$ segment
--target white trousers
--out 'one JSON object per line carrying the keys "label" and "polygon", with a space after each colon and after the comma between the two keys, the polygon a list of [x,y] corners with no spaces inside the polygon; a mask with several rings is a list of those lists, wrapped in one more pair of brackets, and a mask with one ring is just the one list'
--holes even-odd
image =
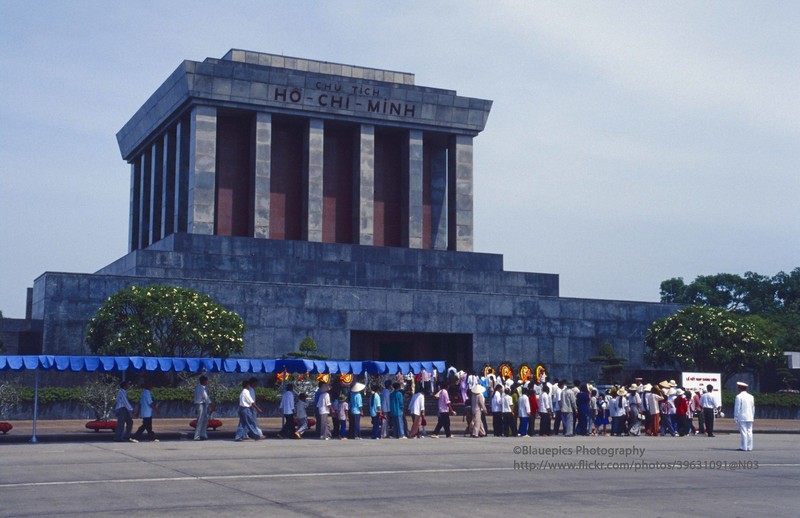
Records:
{"label": "white trousers", "polygon": [[753,421],[739,421],[738,424],[740,435],[740,449],[747,451],[752,451],[753,447],[753,434],[752,429],[753,425]]}

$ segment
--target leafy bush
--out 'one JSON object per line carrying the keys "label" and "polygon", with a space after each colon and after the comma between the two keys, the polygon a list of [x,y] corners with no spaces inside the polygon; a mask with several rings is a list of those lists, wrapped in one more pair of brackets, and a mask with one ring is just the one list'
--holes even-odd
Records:
{"label": "leafy bush", "polygon": [[20,398],[18,389],[11,382],[2,382],[0,385],[0,419],[5,419],[10,412],[19,402]]}
{"label": "leafy bush", "polygon": [[101,421],[109,420],[114,409],[116,399],[116,395],[119,389],[118,383],[114,377],[108,375],[104,375],[97,379],[90,380],[79,388],[78,401],[87,406],[94,412],[96,420]]}
{"label": "leafy bush", "polygon": [[[84,391],[83,387],[44,387],[39,390],[39,404],[63,402],[81,402],[81,395]],[[193,396],[193,388],[153,387],[152,392],[154,400],[158,402],[192,402]],[[259,387],[255,391],[259,401],[275,402],[280,401],[280,394],[277,390]],[[218,402],[237,402],[242,389],[233,387],[225,389],[214,401]],[[18,394],[20,402],[33,403],[34,399],[34,389],[30,387],[14,387]],[[138,403],[141,393],[141,389],[130,389],[127,395],[132,404]],[[114,399],[119,385],[112,385]]]}
{"label": "leafy bush", "polygon": [[[761,406],[769,406],[787,408],[795,408],[800,407],[800,394],[790,393],[762,393],[754,392],[753,394],[756,407]],[[723,390],[722,397],[723,405],[732,405],[734,404],[737,393],[731,391]]]}

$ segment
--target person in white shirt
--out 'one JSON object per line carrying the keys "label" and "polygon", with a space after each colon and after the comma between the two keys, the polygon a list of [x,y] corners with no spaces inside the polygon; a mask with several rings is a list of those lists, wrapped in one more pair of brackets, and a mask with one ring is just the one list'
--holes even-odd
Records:
{"label": "person in white shirt", "polygon": [[551,397],[552,410],[554,415],[553,430],[553,435],[558,435],[560,428],[562,419],[561,416],[561,393],[564,388],[564,381],[557,381],[552,387],[550,395]]}
{"label": "person in white shirt", "polygon": [[541,388],[542,391],[538,401],[540,417],[540,425],[539,436],[548,436],[552,435],[550,424],[551,417],[553,417],[550,394],[550,389],[547,384],[543,384]]}
{"label": "person in white shirt", "polygon": [[617,436],[627,435],[627,428],[626,421],[628,414],[628,405],[627,392],[624,387],[617,389],[615,398],[612,401],[612,406],[610,404],[612,421],[612,436],[616,435]]}
{"label": "person in white shirt", "polygon": [[713,437],[715,436],[713,432],[714,428],[714,414],[717,407],[717,404],[712,394],[714,389],[712,384],[708,384],[706,388],[708,390],[701,396],[700,403],[703,409],[704,422],[706,431],[708,437]]}
{"label": "person in white shirt", "polygon": [[409,403],[408,407],[409,411],[413,418],[412,425],[408,437],[411,438],[418,438],[422,437],[421,433],[422,419],[424,416],[424,397],[422,392],[423,388],[422,386],[418,384],[416,390]]}
{"label": "person in white shirt", "polygon": [[114,408],[117,421],[115,429],[115,441],[120,442],[125,441],[138,442],[138,440],[131,438],[131,434],[133,423],[131,415],[133,408],[127,397],[127,390],[129,387],[129,381],[124,381],[120,383],[120,388],[117,394]]}
{"label": "person in white shirt", "polygon": [[208,378],[205,376],[200,376],[199,380],[194,392],[193,402],[195,409],[197,418],[194,436],[194,441],[207,440],[208,438],[207,431],[209,418],[212,402],[208,394],[207,387]]}
{"label": "person in white shirt", "polygon": [[[264,435],[262,430],[258,424],[258,414],[255,406],[251,407],[252,417],[252,421],[255,426],[260,437]],[[249,391],[253,400],[256,401],[256,388],[259,380],[255,377],[249,378],[250,386]]]}
{"label": "person in white shirt", "polygon": [[514,415],[513,414],[513,399],[510,392],[512,391],[507,386],[504,390],[502,405],[502,413],[503,435],[507,437],[512,436],[517,436],[518,434]]}
{"label": "person in white shirt", "polygon": [[740,450],[745,451],[752,451],[753,447],[753,434],[752,430],[754,419],[755,408],[753,396],[747,392],[748,385],[743,382],[737,382],[737,387],[739,392],[735,399],[734,412],[734,420],[738,426],[740,434]]}
{"label": "person in white shirt", "polygon": [[497,437],[503,436],[503,402],[504,390],[502,385],[498,383],[494,385],[494,391],[492,396],[490,405],[492,414],[493,428],[493,435]]}
{"label": "person in white shirt", "polygon": [[284,419],[283,427],[282,428],[278,435],[279,438],[300,438],[298,434],[296,434],[294,422],[295,404],[295,397],[292,384],[287,384],[285,390],[282,395],[280,406]]}
{"label": "person in white shirt", "polygon": [[529,389],[523,389],[519,397],[517,405],[518,409],[519,426],[518,430],[519,436],[524,436],[528,435],[528,430],[530,410],[530,400],[528,394],[533,391]]}
{"label": "person in white shirt", "polygon": [[238,415],[239,417],[239,422],[236,434],[234,440],[238,442],[251,437],[257,441],[263,438],[259,433],[253,421],[251,407],[255,406],[256,409],[260,414],[261,410],[257,405],[253,399],[249,391],[250,385],[249,379],[242,382],[243,389],[240,394]]}
{"label": "person in white shirt", "polygon": [[320,395],[317,401],[317,409],[319,413],[320,423],[320,440],[330,440],[331,436],[330,423],[328,419],[329,415],[333,413],[329,391],[331,386],[327,384],[322,384],[319,388]]}
{"label": "person in white shirt", "polygon": [[153,412],[160,413],[154,403],[151,391],[152,386],[149,384],[145,384],[144,389],[141,394],[139,404],[139,414],[142,419],[142,423],[132,438],[140,440],[143,433],[146,431],[150,440],[157,443],[158,441],[152,428],[152,420]]}

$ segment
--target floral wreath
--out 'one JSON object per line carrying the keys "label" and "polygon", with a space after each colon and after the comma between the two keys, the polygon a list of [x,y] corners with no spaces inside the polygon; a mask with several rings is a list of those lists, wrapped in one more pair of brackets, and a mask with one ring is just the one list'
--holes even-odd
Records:
{"label": "floral wreath", "polygon": [[535,379],[537,383],[541,382],[542,381],[542,377],[546,376],[546,370],[544,366],[545,365],[540,364],[536,366],[535,375]]}
{"label": "floral wreath", "polygon": [[520,366],[519,371],[519,377],[522,382],[526,382],[531,376],[531,372],[532,374],[531,368],[525,363]]}

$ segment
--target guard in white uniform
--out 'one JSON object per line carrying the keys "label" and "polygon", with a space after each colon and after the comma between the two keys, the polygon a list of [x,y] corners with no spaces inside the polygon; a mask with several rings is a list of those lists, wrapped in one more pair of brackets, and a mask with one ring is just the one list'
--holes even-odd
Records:
{"label": "guard in white uniform", "polygon": [[740,450],[745,451],[752,451],[753,447],[753,434],[752,430],[754,418],[755,405],[753,396],[747,392],[748,385],[743,382],[737,382],[737,387],[740,393],[735,397],[734,414],[734,419],[738,426],[740,434]]}

